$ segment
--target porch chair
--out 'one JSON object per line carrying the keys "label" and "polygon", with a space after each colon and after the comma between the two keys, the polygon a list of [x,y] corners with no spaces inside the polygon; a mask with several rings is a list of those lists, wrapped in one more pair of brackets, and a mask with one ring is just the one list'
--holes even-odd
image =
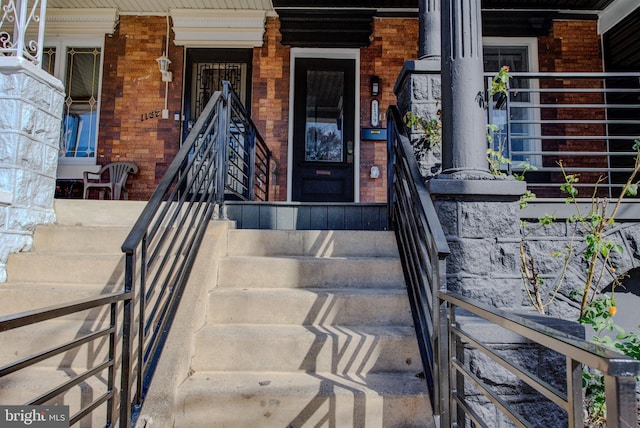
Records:
{"label": "porch chair", "polygon": [[[111,200],[119,200],[123,189],[125,194],[125,199],[127,199],[127,193],[125,187],[126,182],[129,174],[137,174],[138,168],[134,163],[128,162],[115,162],[104,165],[98,172],[83,171],[83,179],[84,185],[83,198],[87,200],[90,188],[96,188],[102,191],[109,190]],[[106,171],[109,177],[102,177]]]}

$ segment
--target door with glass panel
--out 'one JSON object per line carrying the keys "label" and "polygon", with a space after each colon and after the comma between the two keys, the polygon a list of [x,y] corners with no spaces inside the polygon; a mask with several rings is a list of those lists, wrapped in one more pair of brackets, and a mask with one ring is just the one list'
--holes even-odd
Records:
{"label": "door with glass panel", "polygon": [[354,145],[355,85],[355,60],[338,59],[297,58],[295,62],[293,147],[292,190],[293,201],[316,202],[352,202],[354,198]]}

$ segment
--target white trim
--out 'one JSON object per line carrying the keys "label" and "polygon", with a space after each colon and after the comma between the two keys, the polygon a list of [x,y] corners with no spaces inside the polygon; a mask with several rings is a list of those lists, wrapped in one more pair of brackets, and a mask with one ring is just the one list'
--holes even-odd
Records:
{"label": "white trim", "polygon": [[640,6],[637,0],[615,0],[599,15],[598,24],[598,34],[602,35],[603,34],[610,30]]}
{"label": "white trim", "polygon": [[[529,64],[529,72],[537,73],[539,71],[538,40],[536,37],[483,37],[483,46],[523,47],[527,48]],[[539,92],[534,89],[539,89],[539,79],[530,79],[531,89],[535,90],[531,94],[530,102],[524,103],[517,103],[513,102],[512,106],[516,107],[519,105],[533,104],[540,105]],[[528,162],[532,165],[538,167],[542,166],[542,157],[538,155],[532,155]],[[531,109],[533,115],[530,119],[536,122],[540,120],[540,108]],[[536,139],[533,143],[534,147],[530,147],[530,151],[541,151],[541,141]],[[529,125],[535,129],[532,130],[533,135],[541,135],[540,124]],[[516,72],[522,70],[515,70]]]}
{"label": "white trim", "polygon": [[[64,178],[82,178],[82,170],[78,174],[78,169],[73,167],[65,172],[64,166],[77,166],[83,170],[87,170],[97,164],[98,157],[99,135],[99,131],[101,111],[104,59],[104,34],[87,34],[85,35],[75,34],[68,36],[63,35],[50,37],[45,38],[44,48],[55,47],[56,51],[54,70],[54,76],[61,80],[64,86],[67,65],[66,62],[66,52],[68,47],[91,48],[100,48],[100,58],[98,84],[98,101],[96,105],[96,124],[97,128],[96,133],[95,147],[96,153],[94,157],[82,157],[74,158],[62,156],[58,157],[58,165],[57,178],[62,178],[61,176],[71,172],[77,176],[65,176]],[[62,90],[66,93],[66,87]]]}
{"label": "white trim", "polygon": [[537,37],[483,37],[483,46],[504,46],[508,47],[515,46],[525,46],[528,48],[529,56],[529,62],[530,72],[539,72],[538,42]]}
{"label": "white trim", "polygon": [[296,58],[315,58],[338,59],[351,59],[355,61],[355,69],[354,118],[354,202],[360,202],[360,176],[359,172],[360,168],[360,49],[337,48],[335,49],[327,48],[290,48],[290,79],[289,102],[288,156],[287,177],[287,201],[292,202],[293,156],[293,134],[295,71],[295,62]]}
{"label": "white trim", "polygon": [[173,28],[175,35],[174,43],[178,46],[197,47],[221,47],[250,48],[262,46],[266,20],[266,10],[228,10],[220,9],[216,10],[190,9],[171,9],[169,13],[173,21]]}
{"label": "white trim", "polygon": [[56,36],[81,35],[82,36],[99,36],[104,37],[105,34],[113,34],[118,20],[118,13],[117,9],[62,9],[48,8],[46,18],[45,38]]}

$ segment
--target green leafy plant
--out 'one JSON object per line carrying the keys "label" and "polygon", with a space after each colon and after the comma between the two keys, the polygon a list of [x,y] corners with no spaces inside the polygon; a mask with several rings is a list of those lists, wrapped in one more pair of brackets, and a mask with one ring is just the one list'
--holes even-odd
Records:
{"label": "green leafy plant", "polygon": [[411,111],[406,113],[403,119],[406,126],[410,128],[423,132],[419,139],[414,145],[419,150],[428,150],[440,144],[441,138],[442,125],[440,118],[441,112],[439,109],[437,113],[437,118],[426,118]]}
{"label": "green leafy plant", "polygon": [[489,96],[492,97],[497,94],[508,95],[508,83],[512,76],[509,73],[510,69],[509,66],[504,65],[493,78],[489,90]]}
{"label": "green leafy plant", "polygon": [[[640,139],[637,139],[633,147],[636,152],[635,166],[612,209],[610,209],[610,201],[606,198],[597,198],[599,180],[594,187],[589,211],[584,213],[578,201],[579,191],[577,186],[580,176],[573,174],[567,174],[561,161],[558,164],[565,180],[560,189],[567,195],[564,202],[574,205],[576,214],[567,219],[567,225],[571,233],[568,242],[562,250],[554,252],[551,256],[563,258],[561,274],[558,282],[546,297],[540,294],[544,292],[544,281],[538,271],[536,260],[528,254],[526,240],[533,232],[556,222],[547,216],[539,219],[535,227],[522,223],[522,238],[520,246],[521,270],[524,284],[531,303],[540,313],[544,314],[546,308],[555,298],[558,291],[563,284],[570,261],[576,256],[575,252],[577,236],[584,236],[585,249],[579,254],[585,265],[585,282],[581,288],[580,317],[584,317],[589,304],[593,302],[599,290],[606,273],[616,273],[611,263],[612,253],[623,253],[623,247],[607,238],[607,233],[615,223],[615,218],[625,197],[637,193],[636,175],[640,172]],[[525,208],[533,196],[527,194],[521,199],[520,206]],[[618,283],[618,279],[614,279],[614,288]]]}
{"label": "green leafy plant", "polygon": [[[579,322],[592,327],[595,333],[592,339],[593,342],[636,359],[640,359],[640,335],[636,332],[627,332],[613,320],[617,312],[614,290],[610,295],[600,295],[589,303],[585,309],[584,314],[580,317]],[[590,427],[599,427],[606,426],[606,403],[604,375],[596,369],[584,369],[582,375],[582,385],[585,391],[585,407],[587,411],[587,419],[585,423]],[[582,300],[580,291],[576,291],[572,297]]]}

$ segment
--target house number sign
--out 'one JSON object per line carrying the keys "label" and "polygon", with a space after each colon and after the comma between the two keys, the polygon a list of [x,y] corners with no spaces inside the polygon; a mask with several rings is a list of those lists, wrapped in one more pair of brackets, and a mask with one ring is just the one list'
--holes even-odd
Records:
{"label": "house number sign", "polygon": [[150,119],[157,118],[161,117],[161,110],[156,110],[151,112],[142,114],[141,117],[141,121],[145,121]]}

